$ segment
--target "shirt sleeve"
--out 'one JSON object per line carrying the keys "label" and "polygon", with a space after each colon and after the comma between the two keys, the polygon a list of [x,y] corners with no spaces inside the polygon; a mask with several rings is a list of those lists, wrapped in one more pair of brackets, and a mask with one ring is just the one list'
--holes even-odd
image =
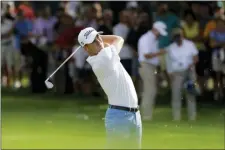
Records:
{"label": "shirt sleeve", "polygon": [[191,43],[190,45],[190,49],[192,53],[193,57],[194,56],[198,55],[198,51],[194,43]]}
{"label": "shirt sleeve", "polygon": [[166,61],[166,69],[167,73],[170,73],[168,74],[172,73],[172,62],[169,54],[168,54],[170,50],[170,46],[169,46],[164,49],[167,51],[165,59]]}
{"label": "shirt sleeve", "polygon": [[151,43],[145,40],[147,39],[144,38],[140,38],[138,42],[138,54],[140,55],[144,55],[150,52],[149,47],[150,44],[151,46]]}
{"label": "shirt sleeve", "polygon": [[117,35],[117,26],[114,26],[113,29],[113,34],[116,35]]}

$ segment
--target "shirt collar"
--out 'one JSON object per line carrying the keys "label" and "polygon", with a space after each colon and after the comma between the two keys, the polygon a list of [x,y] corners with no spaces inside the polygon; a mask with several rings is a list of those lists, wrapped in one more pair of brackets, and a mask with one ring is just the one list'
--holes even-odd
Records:
{"label": "shirt collar", "polygon": [[98,54],[93,56],[89,56],[86,60],[88,63],[92,63],[96,60],[98,60],[96,59],[100,57],[99,56],[103,55],[104,51],[109,47],[106,47],[102,49]]}

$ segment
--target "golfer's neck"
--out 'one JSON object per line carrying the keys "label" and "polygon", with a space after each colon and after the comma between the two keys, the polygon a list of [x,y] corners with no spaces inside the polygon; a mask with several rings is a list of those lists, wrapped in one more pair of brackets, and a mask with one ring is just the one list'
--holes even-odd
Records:
{"label": "golfer's neck", "polygon": [[[102,49],[99,49],[95,51],[91,51],[87,54],[90,56],[94,56],[98,54]],[[104,48],[104,47],[103,46],[103,48]]]}
{"label": "golfer's neck", "polygon": [[97,55],[100,51],[94,51],[96,52],[91,52],[90,51],[89,56],[93,56]]}

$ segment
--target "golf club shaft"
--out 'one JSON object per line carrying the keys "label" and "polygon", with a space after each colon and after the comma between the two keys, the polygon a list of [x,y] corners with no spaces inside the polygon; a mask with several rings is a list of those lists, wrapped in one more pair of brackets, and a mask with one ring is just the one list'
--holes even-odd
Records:
{"label": "golf club shaft", "polygon": [[66,60],[51,74],[45,81],[48,81],[60,68],[73,56],[81,46],[79,46]]}

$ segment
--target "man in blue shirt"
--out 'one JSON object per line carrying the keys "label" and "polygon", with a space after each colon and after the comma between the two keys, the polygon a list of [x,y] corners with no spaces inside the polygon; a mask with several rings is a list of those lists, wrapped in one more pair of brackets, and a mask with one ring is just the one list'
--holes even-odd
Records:
{"label": "man in blue shirt", "polygon": [[24,18],[22,13],[21,11],[19,12],[17,18],[18,16],[15,26],[15,32],[16,48],[17,50],[21,50],[21,37],[24,36],[22,37],[27,37],[31,35],[32,29],[32,23],[31,21]]}
{"label": "man in blue shirt", "polygon": [[222,18],[218,18],[216,22],[216,28],[212,31],[211,31],[209,36],[210,40],[210,45],[212,49],[212,66],[213,72],[214,70],[216,74],[216,78],[215,83],[216,81],[215,87],[214,100],[219,100],[224,98],[224,94],[223,89],[224,85],[223,81],[222,74],[225,74],[225,65],[224,58],[225,40],[225,17],[220,17]]}
{"label": "man in blue shirt", "polygon": [[[21,48],[23,47],[22,44],[22,39],[27,38],[29,38],[30,34],[32,31],[32,22],[30,21],[25,19],[23,15],[22,11],[19,11],[17,15],[16,21],[15,24],[14,29],[15,37],[14,35],[15,41],[15,49],[18,53],[23,54],[19,56],[20,58],[21,63],[24,64],[25,62],[25,58],[27,57],[24,57],[25,55],[24,49],[28,49],[26,51],[30,50],[27,48]],[[21,65],[20,63],[20,67],[18,71],[20,75],[19,74],[19,78],[21,78],[23,70],[22,72],[21,68],[22,70]],[[20,85],[18,81],[18,85],[21,86],[21,83]],[[20,79],[19,79],[20,81],[22,80]]]}

